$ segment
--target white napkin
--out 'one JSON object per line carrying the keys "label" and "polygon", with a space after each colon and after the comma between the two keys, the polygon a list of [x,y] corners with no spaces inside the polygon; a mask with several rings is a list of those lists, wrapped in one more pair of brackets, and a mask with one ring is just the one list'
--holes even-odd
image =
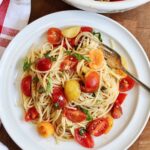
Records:
{"label": "white napkin", "polygon": [[[0,0],[0,57],[1,57],[5,49],[16,34],[23,28],[27,25],[29,19],[31,8],[31,0]],[[0,150],[8,150],[8,148],[0,142]],[[1,126],[1,122],[0,120],[0,124]]]}
{"label": "white napkin", "polygon": [[31,8],[31,0],[3,0],[0,6],[0,58],[4,50],[8,45],[12,39],[21,29],[27,25],[29,19]]}
{"label": "white napkin", "polygon": [[0,143],[0,150],[8,150],[8,149],[4,144]]}

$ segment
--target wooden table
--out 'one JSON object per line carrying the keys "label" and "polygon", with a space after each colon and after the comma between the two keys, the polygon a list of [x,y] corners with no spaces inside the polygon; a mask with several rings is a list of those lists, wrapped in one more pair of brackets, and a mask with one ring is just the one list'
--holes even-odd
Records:
{"label": "wooden table", "polygon": [[[131,32],[135,35],[135,36],[140,42],[143,46],[150,60],[150,3],[142,6],[133,10],[124,13],[114,14],[107,14],[107,15],[120,23],[124,26]],[[32,5],[30,21],[28,22],[31,22],[40,17],[44,16],[44,15],[59,11],[66,10],[77,9],[66,4],[60,0],[32,0]],[[150,120],[143,132],[135,143],[131,146],[130,150],[150,150]],[[5,130],[3,126],[1,126],[0,131],[0,141],[7,145],[10,150],[20,150],[20,149],[11,139]],[[133,131],[134,133],[134,128]]]}

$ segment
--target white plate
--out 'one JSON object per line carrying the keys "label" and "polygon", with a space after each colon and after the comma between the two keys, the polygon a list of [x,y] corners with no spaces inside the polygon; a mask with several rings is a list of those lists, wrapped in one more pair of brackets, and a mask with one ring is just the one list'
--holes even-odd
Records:
{"label": "white plate", "polygon": [[91,11],[99,13],[114,13],[127,11],[133,9],[146,3],[150,1],[150,0],[128,0],[112,2],[103,2],[92,0],[62,0],[65,2],[71,5],[80,9],[87,10],[87,11]]}
{"label": "white plate", "polygon": [[[58,144],[56,144],[53,138],[45,139],[40,138],[37,133],[33,124],[30,124],[23,121],[23,113],[21,107],[18,106],[19,97],[19,93],[17,77],[20,71],[20,61],[26,54],[29,48],[33,43],[38,41],[42,38],[49,27],[59,27],[75,25],[87,25],[99,30],[102,34],[105,43],[108,44],[110,37],[113,38],[116,44],[116,50],[126,57],[130,71],[138,76],[141,80],[150,85],[150,71],[148,61],[143,49],[136,39],[123,27],[114,21],[104,16],[82,11],[64,11],[48,15],[30,24],[17,35],[8,47],[1,60],[0,77],[0,115],[3,123],[7,131],[12,138],[22,149],[33,150],[41,150],[46,149],[59,150],[61,149],[70,150],[85,149],[74,141],[66,142],[61,142]],[[116,150],[120,149],[124,149],[130,146],[137,138],[142,131],[145,126],[149,116],[149,110],[150,106],[149,93],[142,88],[137,85],[133,90],[129,92],[127,99],[123,105],[123,109],[124,113],[121,119],[115,120],[114,126],[112,130],[109,134],[101,136],[102,137],[95,138],[95,149],[107,150],[109,149]]]}

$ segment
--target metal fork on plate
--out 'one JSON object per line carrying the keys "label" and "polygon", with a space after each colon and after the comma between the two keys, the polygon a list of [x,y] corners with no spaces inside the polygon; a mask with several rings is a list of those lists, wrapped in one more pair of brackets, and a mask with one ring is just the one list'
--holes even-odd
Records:
{"label": "metal fork on plate", "polygon": [[142,86],[147,90],[150,92],[150,87],[149,87],[144,83],[141,81],[127,70],[123,65],[122,63],[120,54],[113,49],[106,45],[102,43],[101,44],[101,45],[104,51],[104,55],[107,59],[108,66],[110,66],[112,68],[116,69],[120,69],[130,76],[131,77]]}

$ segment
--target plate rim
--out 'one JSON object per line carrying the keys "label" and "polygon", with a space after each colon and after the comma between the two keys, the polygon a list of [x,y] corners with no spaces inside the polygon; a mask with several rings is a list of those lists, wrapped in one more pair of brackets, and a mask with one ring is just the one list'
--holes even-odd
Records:
{"label": "plate rim", "polygon": [[[32,28],[32,26],[38,22],[40,22],[43,18],[47,18],[49,16],[57,14],[66,13],[73,13],[77,12],[78,14],[78,12],[83,13],[81,12],[86,12],[88,11],[72,10],[68,10],[66,11],[62,11],[53,13],[42,17],[36,20],[31,23],[26,27],[19,33],[18,34],[11,42],[5,51],[5,52],[2,57],[0,61],[1,62],[0,65],[0,73],[2,72],[1,69],[3,67],[1,67],[4,61],[5,61],[5,57],[10,53],[8,50],[9,49],[11,49],[11,47],[15,41],[20,35],[21,34],[26,32],[27,28]],[[129,36],[131,36],[134,41],[139,47],[145,58],[145,61],[148,65],[150,70],[149,58],[148,60],[148,58],[146,54],[146,53],[141,45],[138,40],[134,37],[132,33],[130,33],[127,29],[117,22],[112,19],[105,16],[96,14],[94,13],[88,12],[89,14],[94,15],[98,17],[98,16],[104,18],[104,19],[109,21],[118,26],[122,29],[126,31],[124,32],[127,32]],[[24,148],[24,146],[20,144],[16,139],[15,141],[14,135],[12,135],[10,134],[10,130],[6,127],[7,125],[5,124],[8,124],[4,121],[5,119],[3,118],[5,118],[2,114],[3,112],[1,110],[1,105],[0,107],[0,113],[1,119],[6,130],[9,135],[12,139],[19,147]],[[148,121],[150,113],[150,109],[149,112],[146,117],[146,119],[142,127],[139,131],[135,138],[130,143],[126,148],[129,148],[137,139],[145,127]]]}
{"label": "plate rim", "polygon": [[98,11],[99,9],[99,11],[103,10],[110,11],[114,10],[119,11],[117,10],[121,11],[123,9],[128,9],[132,8],[137,7],[146,3],[150,1],[148,0],[142,0],[144,1],[138,0],[138,2],[137,4],[137,0],[135,1],[136,0],[130,1],[131,0],[120,2],[102,2],[87,0],[86,3],[84,1],[78,0],[63,0],[63,1],[72,5],[78,6],[77,5],[80,7],[84,7],[88,8],[97,9],[96,11]]}

